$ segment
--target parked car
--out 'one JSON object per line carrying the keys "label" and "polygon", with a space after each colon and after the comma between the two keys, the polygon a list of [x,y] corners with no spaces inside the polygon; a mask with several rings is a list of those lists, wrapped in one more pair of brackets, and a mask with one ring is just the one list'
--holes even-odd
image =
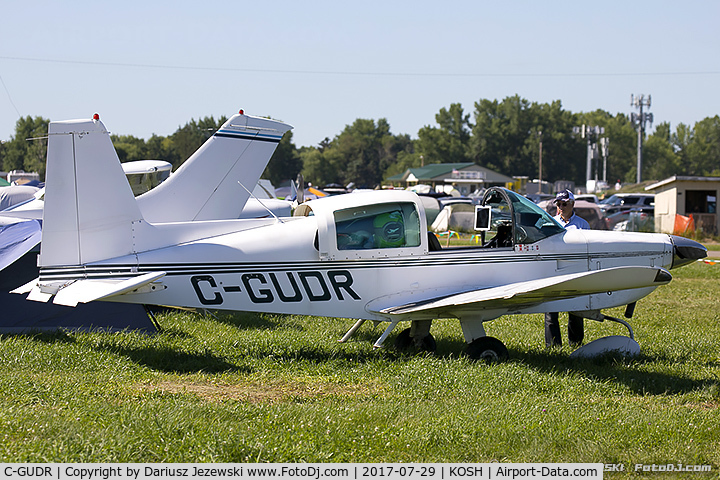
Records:
{"label": "parked car", "polygon": [[532,201],[537,204],[539,204],[543,201],[555,199],[555,195],[546,194],[540,193],[535,193],[531,194],[528,194],[524,196]]}
{"label": "parked car", "polygon": [[655,232],[654,217],[654,210],[645,210],[638,208],[630,210],[622,210],[607,216],[604,219],[608,230],[623,231]]}
{"label": "parked car", "polygon": [[621,211],[634,209],[648,212],[650,211],[654,211],[654,194],[630,193],[624,194],[615,194],[601,201],[599,205],[605,217]]}
{"label": "parked car", "polygon": [[575,200],[581,200],[596,204],[600,203],[598,197],[594,194],[578,194],[576,195],[575,196]]}

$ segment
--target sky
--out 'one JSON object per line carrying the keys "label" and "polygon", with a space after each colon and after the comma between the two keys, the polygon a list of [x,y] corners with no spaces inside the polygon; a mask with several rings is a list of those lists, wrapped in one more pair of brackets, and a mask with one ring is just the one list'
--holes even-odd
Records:
{"label": "sky", "polygon": [[631,94],[650,96],[654,125],[668,121],[674,131],[679,122],[689,125],[720,113],[720,1],[621,0],[585,1],[377,1],[349,2],[320,0],[205,2],[177,0],[170,2],[124,0],[120,2],[38,0],[34,1],[0,0],[0,140],[10,140],[19,117],[40,116],[55,121],[90,117],[97,112],[110,132],[147,139],[154,134],[168,136],[194,118],[230,116],[242,109],[248,114],[274,118],[293,125],[293,144],[310,147],[339,134],[357,119],[388,119],[392,134],[407,134],[414,138],[423,126],[436,126],[435,114],[457,102],[471,115],[480,99],[499,100],[516,94],[530,102],[547,103],[559,100],[564,109],[575,113],[604,110],[613,114],[638,112],[631,104]]}

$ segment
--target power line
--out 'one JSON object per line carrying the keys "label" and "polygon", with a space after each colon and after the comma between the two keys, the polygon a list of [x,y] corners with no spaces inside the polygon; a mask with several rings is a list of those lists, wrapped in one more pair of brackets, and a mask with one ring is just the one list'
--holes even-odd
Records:
{"label": "power line", "polygon": [[14,103],[10,94],[2,78],[2,76],[0,76],[0,82],[3,86],[6,93],[11,104],[15,110],[19,118],[23,117],[22,116]]}
{"label": "power line", "polygon": [[314,75],[369,76],[428,77],[468,77],[472,78],[513,77],[607,77],[662,76],[689,76],[720,75],[720,71],[691,71],[683,72],[679,71],[655,72],[607,72],[575,73],[571,72],[561,73],[521,73],[499,72],[470,73],[466,72],[382,72],[352,71],[304,70],[269,69],[240,68],[232,67],[210,67],[132,63],[108,62],[48,59],[24,57],[0,56],[4,60],[89,66],[99,66],[129,68],[142,68],[180,70],[232,72]]}

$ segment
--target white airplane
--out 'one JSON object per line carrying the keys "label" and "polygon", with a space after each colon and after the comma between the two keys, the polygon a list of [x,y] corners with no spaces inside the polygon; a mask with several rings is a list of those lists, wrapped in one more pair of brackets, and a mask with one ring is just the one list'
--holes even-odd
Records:
{"label": "white airplane", "polygon": [[303,203],[290,218],[237,219],[217,218],[216,209],[232,200],[239,214],[259,177],[281,137],[291,126],[281,122],[239,114],[229,119],[172,177],[151,191],[134,199],[104,125],[97,119],[50,123],[49,133],[46,198],[43,221],[39,278],[14,291],[34,300],[72,306],[82,302],[104,301],[349,318],[359,320],[340,341],[347,341],[366,320],[389,323],[374,345],[379,348],[400,322],[409,321],[411,326],[398,335],[396,345],[435,349],[430,327],[433,319],[454,318],[460,322],[471,359],[503,359],[508,353],[501,341],[486,335],[483,323],[503,315],[571,311],[595,320],[611,319],[626,324],[631,337],[605,337],[582,347],[588,355],[613,349],[631,354],[640,350],[626,321],[602,315],[601,309],[629,305],[628,316],[637,301],[672,279],[668,270],[706,256],[706,249],[699,243],[673,235],[563,229],[549,215],[524,197],[503,188],[489,188],[477,210],[478,246],[442,249],[434,236],[428,236],[424,209],[418,195],[407,191],[375,191],[328,197]]}

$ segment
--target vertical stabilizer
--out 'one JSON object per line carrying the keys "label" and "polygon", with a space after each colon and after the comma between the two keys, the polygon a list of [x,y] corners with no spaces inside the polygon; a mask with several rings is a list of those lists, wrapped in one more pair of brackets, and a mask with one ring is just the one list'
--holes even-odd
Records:
{"label": "vertical stabilizer", "polygon": [[137,198],[137,202],[144,218],[151,223],[238,218],[249,196],[247,190],[253,190],[283,135],[291,126],[278,121],[241,114],[232,117],[175,172],[162,184]]}
{"label": "vertical stabilizer", "polygon": [[49,128],[46,180],[40,262],[42,267],[51,266],[78,265],[128,254],[133,251],[133,223],[143,219],[105,126],[98,120],[75,120],[50,123]]}

